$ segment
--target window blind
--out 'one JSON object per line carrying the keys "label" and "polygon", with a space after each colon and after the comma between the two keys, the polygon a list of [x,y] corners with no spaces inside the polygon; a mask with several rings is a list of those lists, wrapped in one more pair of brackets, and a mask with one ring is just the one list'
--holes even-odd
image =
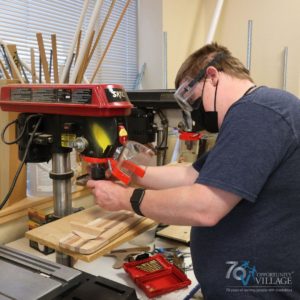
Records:
{"label": "window blind", "polygon": [[[31,46],[35,51],[35,61],[36,71],[38,71],[39,65],[39,54],[36,33],[42,33],[48,64],[50,61],[51,35],[56,33],[58,61],[58,65],[64,65],[71,45],[82,9],[84,4],[84,0],[0,0],[0,9],[1,13],[0,24],[0,38],[7,44],[16,44],[19,56],[23,58],[31,66],[30,50]],[[126,89],[132,89],[138,73],[137,40],[137,0],[132,0],[114,37],[109,49],[93,83],[111,83],[123,85]],[[117,0],[96,50],[85,74],[88,80],[92,78],[102,54],[112,33],[126,3],[126,0]],[[96,23],[94,42],[111,4],[113,0],[104,0],[102,6],[99,16]],[[82,26],[82,33],[81,40],[82,42],[96,1],[91,0]],[[31,83],[31,76],[27,71],[27,75]],[[54,82],[52,66],[52,73],[51,80]]]}

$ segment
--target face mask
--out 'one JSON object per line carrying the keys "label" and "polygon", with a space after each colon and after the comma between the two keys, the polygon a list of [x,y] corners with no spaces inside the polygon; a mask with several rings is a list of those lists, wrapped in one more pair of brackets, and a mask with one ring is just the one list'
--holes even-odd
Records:
{"label": "face mask", "polygon": [[218,114],[216,110],[216,97],[218,84],[217,82],[216,88],[214,101],[215,111],[212,111],[206,112],[204,108],[203,101],[203,97],[202,99],[205,84],[205,80],[204,83],[202,92],[202,95],[195,101],[200,101],[200,105],[198,109],[192,111],[191,114],[192,119],[197,123],[205,130],[211,133],[217,133],[219,132],[218,123]]}

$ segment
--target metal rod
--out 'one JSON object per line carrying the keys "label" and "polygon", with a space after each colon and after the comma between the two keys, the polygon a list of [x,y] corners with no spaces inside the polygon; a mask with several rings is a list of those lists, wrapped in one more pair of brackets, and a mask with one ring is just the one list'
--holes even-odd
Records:
{"label": "metal rod", "polygon": [[49,71],[49,75],[51,79],[51,75],[52,61],[52,56],[53,58],[52,50],[50,50],[50,56]]}
{"label": "metal rod", "polygon": [[248,39],[247,56],[247,69],[250,70],[251,58],[251,52],[252,36],[252,20],[249,20],[248,23]]}
{"label": "metal rod", "polygon": [[283,76],[284,74],[283,79],[283,90],[286,90],[286,83],[287,67],[287,61],[288,51],[288,47],[285,47],[285,51],[284,62],[284,72]]}
{"label": "metal rod", "polygon": [[42,67],[41,54],[39,57],[39,82],[41,85],[42,81]]}
{"label": "metal rod", "polygon": [[164,48],[164,89],[167,89],[167,32],[163,32]]}
{"label": "metal rod", "polygon": [[[53,180],[53,189],[54,211],[54,216],[58,218],[62,218],[63,217],[71,214],[72,210],[71,186],[71,179],[66,179],[62,180]],[[70,153],[54,153],[52,160],[52,172],[56,174],[63,174],[67,173],[71,171]]]}
{"label": "metal rod", "polygon": [[69,78],[71,68],[75,57],[75,53],[73,53],[73,54],[70,65],[69,64],[67,75],[64,83],[68,83],[67,82]]}
{"label": "metal rod", "polygon": [[19,64],[23,74],[27,83],[29,83],[29,81],[27,77],[24,69],[22,64],[21,63],[19,58],[18,53],[17,51],[14,51],[14,53],[16,57],[18,64]]}
{"label": "metal rod", "polygon": [[138,76],[134,86],[134,90],[137,90],[139,88],[143,74],[145,69],[146,63],[144,63],[142,67],[141,71]]}
{"label": "metal rod", "polygon": [[3,54],[4,60],[5,60],[10,73],[12,78],[13,78],[13,75],[9,61],[7,56],[6,53],[4,45],[1,45],[2,51],[3,51],[2,56]]}
{"label": "metal rod", "polygon": [[0,76],[4,79],[6,79],[6,77],[4,71],[2,67],[2,65],[0,65],[0,69],[1,73],[0,74],[3,76]]}

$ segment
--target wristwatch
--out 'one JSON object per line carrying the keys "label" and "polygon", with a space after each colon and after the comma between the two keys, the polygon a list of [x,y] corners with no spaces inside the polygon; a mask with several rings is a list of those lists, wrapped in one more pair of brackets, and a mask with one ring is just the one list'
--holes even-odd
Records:
{"label": "wristwatch", "polygon": [[145,194],[145,189],[139,188],[137,189],[135,189],[130,199],[131,205],[135,213],[141,216],[144,216],[142,212],[141,212],[139,207],[140,207],[142,201]]}

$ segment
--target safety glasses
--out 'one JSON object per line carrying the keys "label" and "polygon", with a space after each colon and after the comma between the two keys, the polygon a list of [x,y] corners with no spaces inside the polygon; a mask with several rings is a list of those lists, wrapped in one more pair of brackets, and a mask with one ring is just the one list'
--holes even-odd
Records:
{"label": "safety glasses", "polygon": [[[174,97],[179,105],[184,111],[188,111],[190,112],[196,109],[198,109],[202,101],[202,97],[196,97],[196,91],[200,85],[199,81],[206,75],[206,71],[209,67],[214,65],[217,61],[226,56],[228,56],[229,55],[224,53],[215,57],[211,62],[207,64],[203,70],[193,79],[189,77],[188,77],[186,81],[182,83],[175,93]],[[203,85],[202,94],[203,92],[204,87]]]}

